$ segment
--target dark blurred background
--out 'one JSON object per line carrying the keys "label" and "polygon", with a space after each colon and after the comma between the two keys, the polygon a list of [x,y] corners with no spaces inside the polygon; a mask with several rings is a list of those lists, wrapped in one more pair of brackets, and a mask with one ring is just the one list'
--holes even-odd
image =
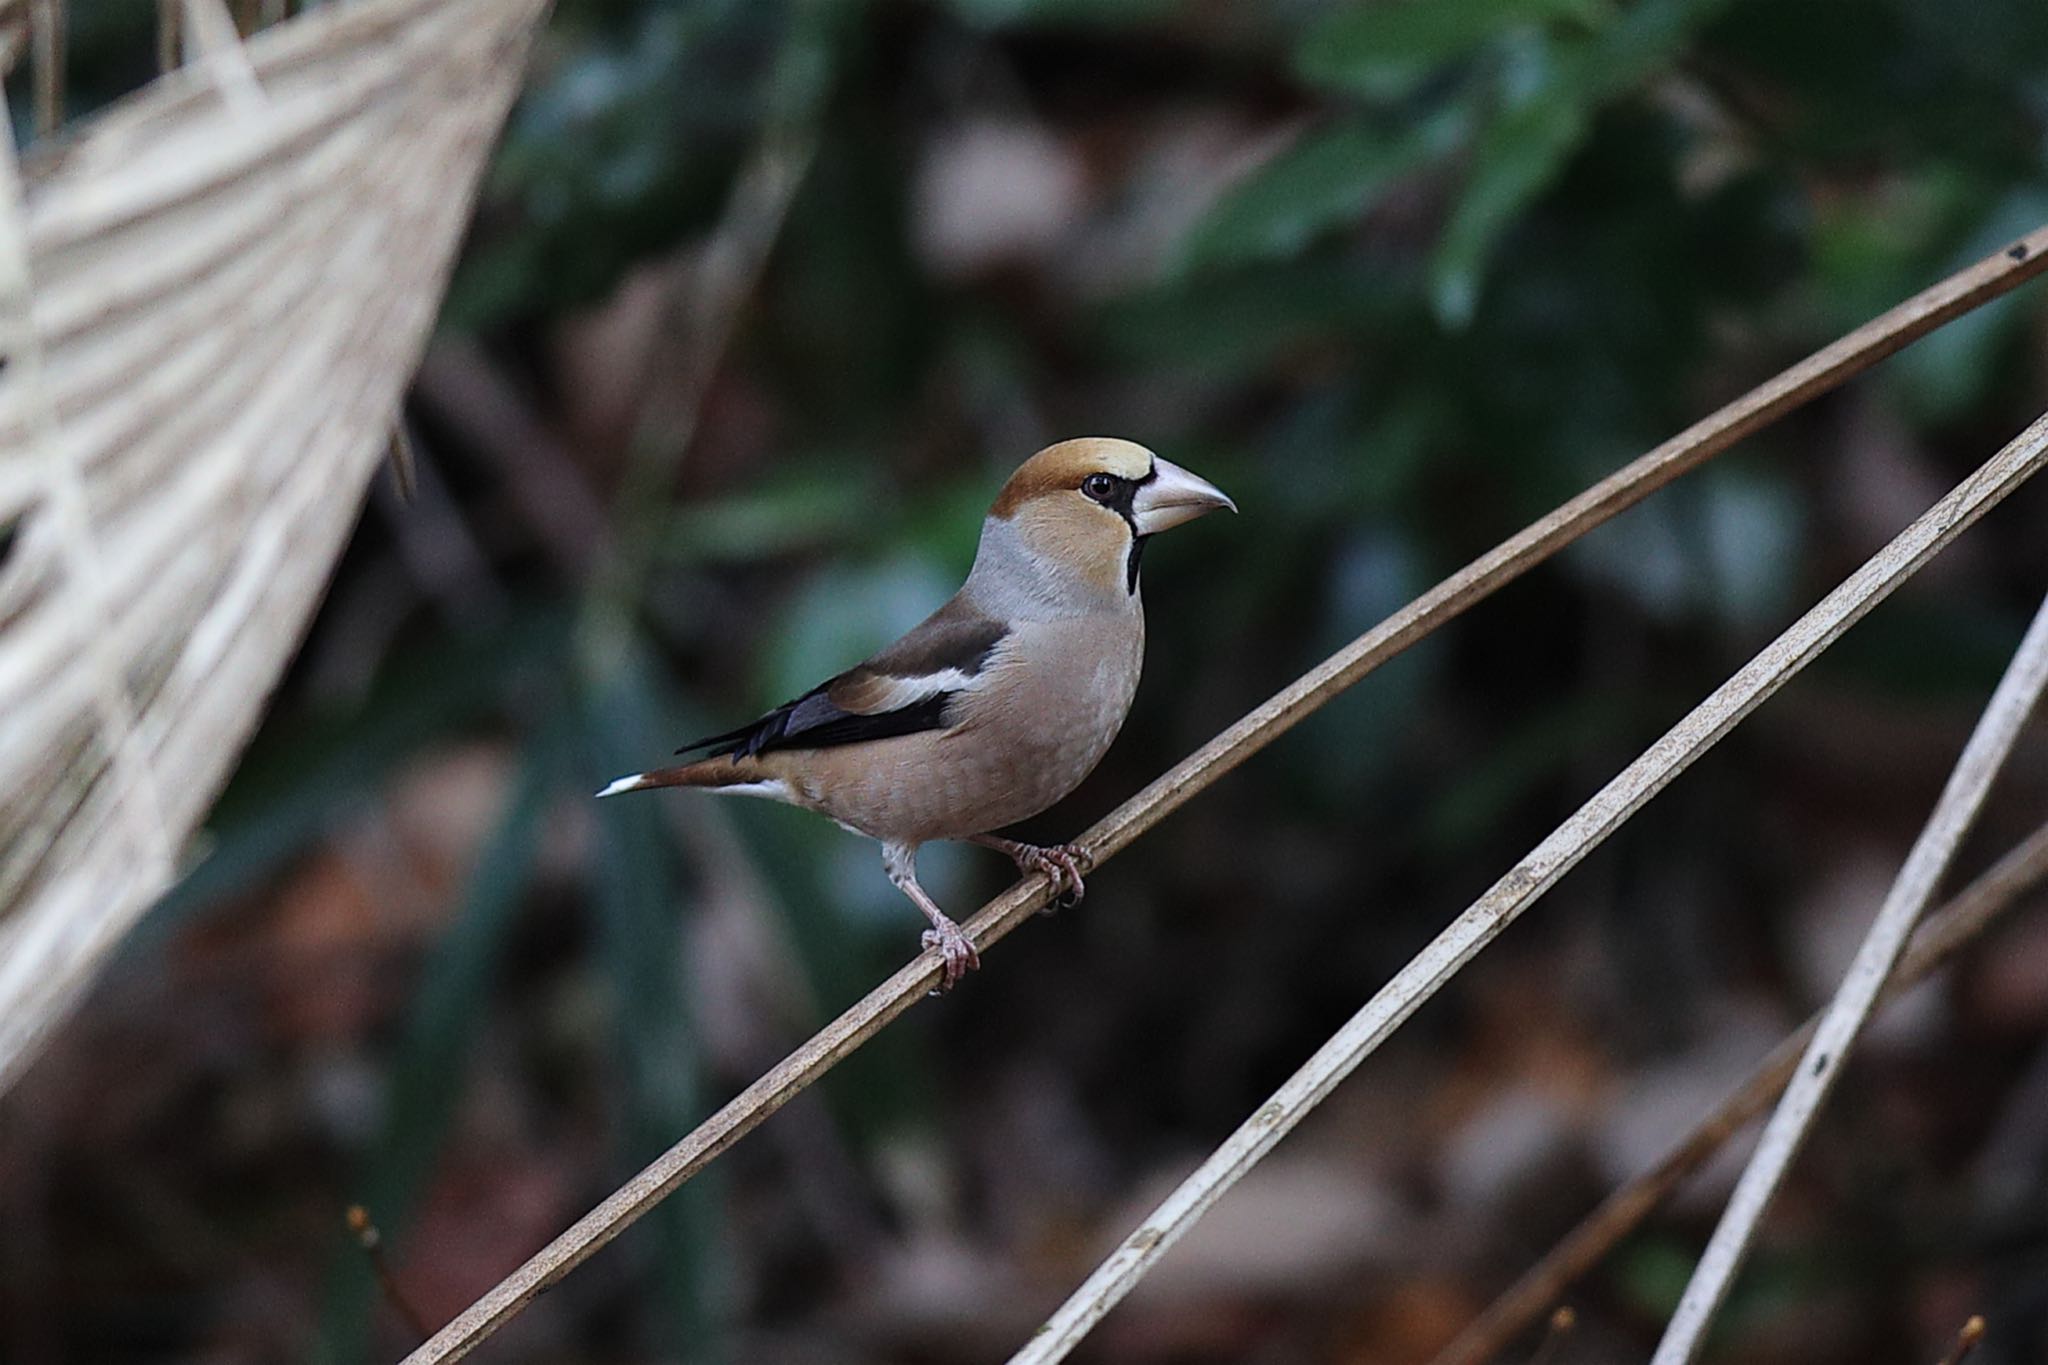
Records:
{"label": "dark blurred background", "polygon": [[[802,812],[678,793],[592,804],[593,789],[806,688],[914,622],[956,585],[993,489],[1034,448],[1074,434],[1128,435],[1216,480],[1243,509],[1177,534],[1147,557],[1151,657],[1131,721],[1097,774],[1027,833],[1068,838],[1339,644],[1579,488],[1874,313],[2048,219],[2048,11],[2035,0],[1425,0],[1415,3],[966,0],[924,4],[558,0],[409,405],[420,487],[406,506],[381,476],[319,617],[181,884],[0,1109],[0,1358],[23,1362],[391,1360],[417,1342],[342,1227],[349,1203],[370,1208],[407,1297],[440,1323],[914,951],[921,920],[884,879],[875,847]],[[1025,927],[952,997],[922,1005],[514,1322],[479,1358],[500,1361],[969,1362],[1003,1358],[1163,1193],[1447,920],[1629,758],[2048,402],[2048,312],[2036,284],[1947,328],[1590,537],[1320,712],[1095,875],[1084,907]],[[2048,578],[2048,488],[1998,509],[1561,884],[1221,1205],[1090,1342],[1096,1362],[1421,1362],[1610,1187],[1644,1167],[1835,983]],[[1717,1336],[1719,1360],[1932,1362],[1971,1311],[1990,1317],[1987,1364],[2048,1358],[2048,920],[2023,915],[1876,1026],[1799,1163]],[[1549,1365],[1643,1359],[1672,1306],[1736,1169],[1724,1160],[1571,1293],[1581,1323]],[[73,5],[73,115],[149,79],[155,6],[143,0]],[[1958,869],[1976,872],[2048,812],[2048,735],[2034,727]],[[1010,880],[994,854],[933,847],[925,882],[960,915]]]}

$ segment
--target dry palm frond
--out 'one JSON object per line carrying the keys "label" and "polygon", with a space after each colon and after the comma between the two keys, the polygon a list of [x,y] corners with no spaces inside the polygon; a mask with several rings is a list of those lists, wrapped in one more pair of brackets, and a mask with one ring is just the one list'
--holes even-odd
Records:
{"label": "dry palm frond", "polygon": [[166,885],[299,638],[352,524],[433,319],[485,157],[515,92],[529,38],[546,0],[367,0],[319,9],[165,77],[16,171],[10,149],[0,160],[0,618],[0,1007],[0,1088],[4,1088],[129,926]]}

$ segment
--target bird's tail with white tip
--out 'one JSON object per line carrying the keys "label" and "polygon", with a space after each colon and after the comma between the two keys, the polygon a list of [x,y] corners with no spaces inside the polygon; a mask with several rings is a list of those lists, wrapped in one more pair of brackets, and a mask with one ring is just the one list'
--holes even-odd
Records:
{"label": "bird's tail with white tip", "polygon": [[758,762],[721,756],[672,767],[620,777],[595,794],[601,798],[639,790],[666,787],[691,787],[718,790],[742,790],[749,794],[775,795],[763,788],[780,783],[762,771]]}

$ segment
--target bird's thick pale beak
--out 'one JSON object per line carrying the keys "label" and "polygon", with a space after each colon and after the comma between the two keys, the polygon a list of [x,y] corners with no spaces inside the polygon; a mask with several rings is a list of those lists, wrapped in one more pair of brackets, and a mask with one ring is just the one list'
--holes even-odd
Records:
{"label": "bird's thick pale beak", "polygon": [[1153,477],[1138,486],[1132,505],[1132,520],[1138,535],[1149,535],[1172,528],[1221,507],[1236,513],[1235,503],[1218,488],[1193,473],[1162,458],[1155,457]]}

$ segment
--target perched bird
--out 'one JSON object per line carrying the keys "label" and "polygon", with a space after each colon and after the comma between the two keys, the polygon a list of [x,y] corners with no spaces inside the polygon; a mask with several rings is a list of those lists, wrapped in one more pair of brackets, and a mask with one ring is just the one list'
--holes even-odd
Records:
{"label": "perched bird", "polygon": [[1149,536],[1233,503],[1215,486],[1127,440],[1085,437],[1054,444],[1031,457],[1005,482],[984,523],[975,560],[961,590],[927,619],[877,654],[747,725],[685,745],[677,754],[709,750],[699,761],[619,778],[598,796],[659,787],[693,787],[765,797],[820,812],[847,828],[881,841],[888,878],[930,919],[923,945],[941,952],[947,988],[979,962],[974,945],[921,887],[914,872],[918,847],[931,840],[968,840],[1006,853],[1023,872],[1047,872],[1057,895],[1081,896],[1085,856],[1075,845],[1036,847],[991,832],[1041,812],[1073,790],[1098,762],[1122,726],[1140,676],[1144,641],[1139,562]]}

